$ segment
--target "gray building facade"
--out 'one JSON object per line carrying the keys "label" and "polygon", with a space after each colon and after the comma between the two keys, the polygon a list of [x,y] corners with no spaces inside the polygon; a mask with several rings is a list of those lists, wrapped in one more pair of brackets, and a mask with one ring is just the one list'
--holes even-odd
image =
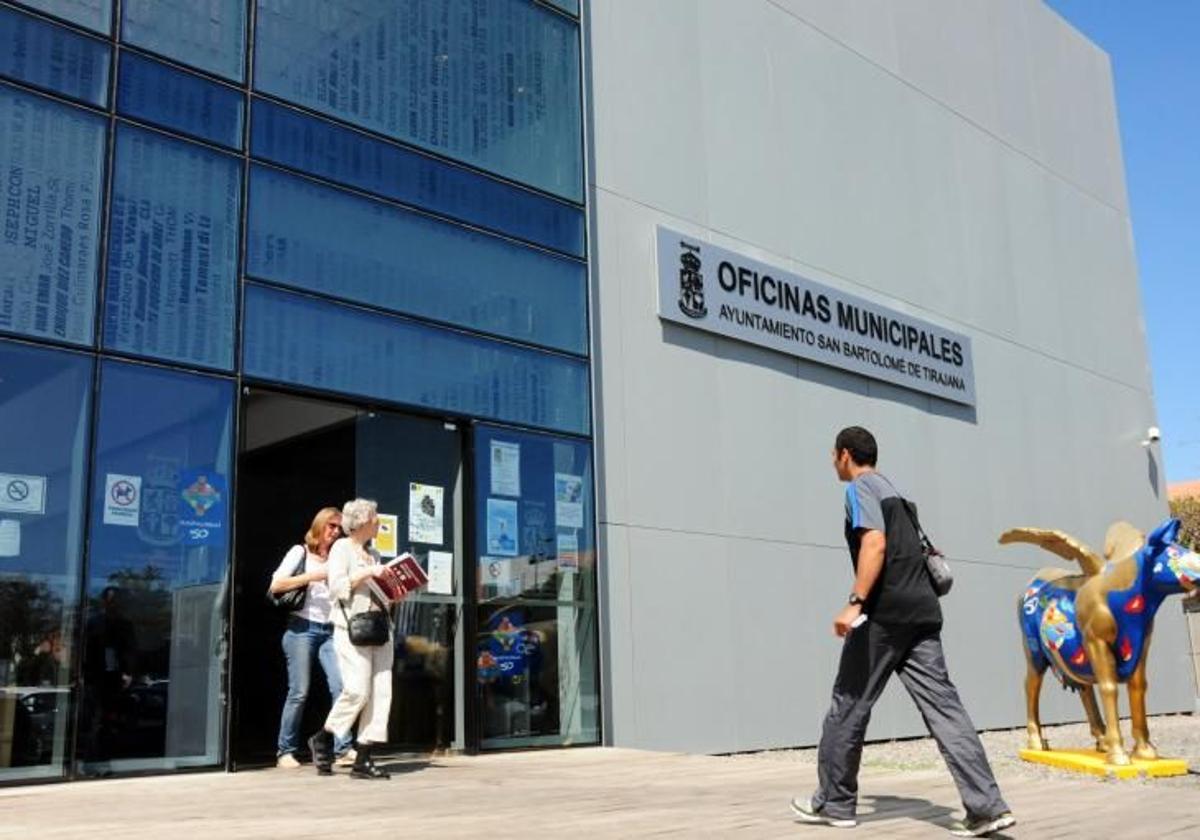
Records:
{"label": "gray building facade", "polygon": [[[388,556],[411,550],[434,582],[398,607],[389,745],[395,750],[468,752],[595,745],[721,753],[815,743],[840,649],[830,626],[851,585],[830,448],[839,427],[861,423],[878,434],[884,471],[921,505],[923,521],[954,564],[958,584],[946,602],[948,659],[977,725],[994,728],[1023,722],[1015,599],[1048,556],[995,544],[1015,524],[1062,528],[1094,544],[1117,517],[1149,529],[1167,513],[1156,449],[1139,445],[1154,415],[1108,58],[1037,0],[881,3],[868,0],[160,0],[0,0],[0,746],[0,785],[186,769],[241,769],[274,763],[288,677],[279,641],[298,619],[263,603],[270,576],[321,508],[361,495],[379,501]],[[1154,711],[1193,708],[1183,619],[1171,602],[1160,613],[1150,665]],[[917,712],[894,690],[878,706],[870,737],[919,734]],[[1074,698],[1047,691],[1047,720],[1080,718]],[[312,732],[329,706],[318,676],[302,726]]]}
{"label": "gray building facade", "polygon": [[[1035,549],[997,546],[1000,532],[1019,525],[1059,528],[1098,546],[1109,523],[1123,517],[1148,530],[1167,516],[1158,451],[1140,444],[1155,416],[1108,56],[1039,1],[886,3],[807,0],[664,0],[650,4],[628,0],[591,5],[586,20],[590,87],[595,358],[606,741],[618,746],[723,753],[816,743],[840,649],[830,627],[853,582],[842,532],[842,490],[829,464],[833,437],[843,425],[867,425],[881,441],[880,468],[921,505],[923,522],[955,566],[956,588],[944,602],[948,664],[978,727],[1023,725],[1023,657],[1016,624],[1016,599],[1037,567],[1063,562]],[[975,403],[964,404],[660,318],[655,247],[659,227],[970,339]],[[1159,614],[1150,662],[1150,705],[1155,712],[1193,709],[1194,689],[1180,605],[1170,600]],[[897,684],[876,707],[869,738],[922,734],[922,720]],[[1075,696],[1047,688],[1042,702],[1047,720],[1081,719]],[[716,263],[703,267],[707,290],[718,289]]]}

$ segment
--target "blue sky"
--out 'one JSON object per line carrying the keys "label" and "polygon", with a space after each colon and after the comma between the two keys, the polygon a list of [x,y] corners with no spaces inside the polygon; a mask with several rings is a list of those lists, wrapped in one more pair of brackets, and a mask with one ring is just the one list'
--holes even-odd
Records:
{"label": "blue sky", "polygon": [[1196,0],[1047,0],[1047,4],[1111,56],[1146,325],[1167,482],[1200,479],[1200,300],[1200,3]]}

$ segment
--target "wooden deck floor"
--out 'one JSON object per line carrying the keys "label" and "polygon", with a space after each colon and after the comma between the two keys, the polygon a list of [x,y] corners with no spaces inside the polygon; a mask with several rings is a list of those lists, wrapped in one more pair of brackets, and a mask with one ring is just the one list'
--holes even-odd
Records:
{"label": "wooden deck floor", "polygon": [[[0,789],[0,838],[23,838],[327,838],[352,835],[358,838],[617,838],[666,836],[689,837],[828,838],[844,832],[792,823],[786,803],[794,793],[809,793],[816,779],[812,766],[598,748],[467,757],[456,756],[394,765],[395,775],[388,783],[317,777],[311,769],[197,774]],[[1157,787],[1152,783],[1063,780],[1055,785],[1018,775],[1001,776],[1001,786],[1020,823],[1006,837],[1200,837],[1200,787]],[[860,793],[860,826],[850,835],[895,838],[946,837],[945,827],[962,812],[948,773],[938,771],[864,773]]]}

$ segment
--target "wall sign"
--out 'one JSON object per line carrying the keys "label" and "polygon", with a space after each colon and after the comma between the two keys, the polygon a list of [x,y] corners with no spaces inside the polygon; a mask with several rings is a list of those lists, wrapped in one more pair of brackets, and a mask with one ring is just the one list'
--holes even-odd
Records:
{"label": "wall sign", "polygon": [[659,291],[658,314],[663,319],[769,348],[798,357],[847,370],[966,405],[975,405],[975,389],[970,338],[867,300],[660,226],[657,230],[657,256]]}

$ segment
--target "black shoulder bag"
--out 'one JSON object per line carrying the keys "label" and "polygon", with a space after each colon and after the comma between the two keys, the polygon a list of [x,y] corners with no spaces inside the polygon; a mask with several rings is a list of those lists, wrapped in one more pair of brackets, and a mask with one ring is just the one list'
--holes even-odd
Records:
{"label": "black shoulder bag", "polygon": [[[296,611],[302,609],[305,603],[309,587],[305,585],[277,594],[272,592],[269,585],[267,593],[267,600],[273,606],[285,611]],[[303,574],[306,568],[307,556],[307,548],[301,544],[302,553],[298,562],[291,572],[290,577],[294,577]]]}
{"label": "black shoulder bag", "polygon": [[[349,640],[354,646],[375,647],[387,644],[390,638],[390,621],[385,609],[374,610],[370,609],[352,615],[347,612],[344,602],[339,599],[339,605],[346,620]],[[368,592],[372,603],[379,605],[373,593]],[[351,601],[353,598],[353,590],[351,590]]]}
{"label": "black shoulder bag", "polygon": [[952,572],[942,552],[935,547],[921,526],[915,513],[907,499],[901,495],[886,477],[881,476],[889,485],[900,500],[903,507],[920,540],[926,568],[929,574],[933,588],[939,597],[943,597],[951,591],[954,582]]}

